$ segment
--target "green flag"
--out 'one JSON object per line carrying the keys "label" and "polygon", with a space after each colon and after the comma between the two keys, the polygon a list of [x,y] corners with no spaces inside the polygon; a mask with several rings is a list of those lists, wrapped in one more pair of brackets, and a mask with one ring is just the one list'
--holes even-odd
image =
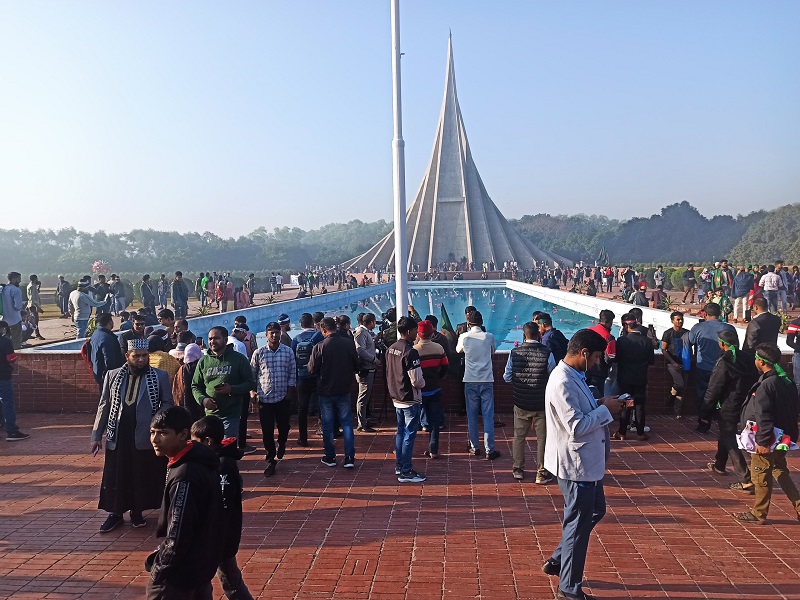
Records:
{"label": "green flag", "polygon": [[444,303],[442,303],[441,308],[441,318],[440,329],[443,331],[448,331],[454,334],[456,334],[450,320],[447,312]]}

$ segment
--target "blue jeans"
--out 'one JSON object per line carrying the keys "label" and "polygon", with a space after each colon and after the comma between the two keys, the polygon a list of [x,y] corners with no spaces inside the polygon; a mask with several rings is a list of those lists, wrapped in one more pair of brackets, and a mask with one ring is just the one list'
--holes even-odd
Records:
{"label": "blue jeans", "polygon": [[241,419],[242,418],[238,415],[234,416],[228,417],[220,417],[223,423],[224,427],[224,432],[225,438],[239,438],[239,427]]}
{"label": "blue jeans", "polygon": [[478,417],[479,411],[482,415],[484,430],[484,444],[487,455],[495,449],[494,423],[494,397],[493,393],[494,383],[464,383],[468,424],[468,431],[471,448],[479,449],[479,438]]}
{"label": "blue jeans", "polygon": [[590,536],[594,527],[605,515],[606,505],[602,480],[595,482],[579,482],[557,478],[565,502],[561,541],[551,557],[553,561],[561,564],[559,588],[567,594],[578,596],[582,591],[581,586]]}
{"label": "blue jeans", "polygon": [[792,361],[793,369],[793,373],[794,381],[798,390],[798,394],[800,394],[800,352],[794,352]]}
{"label": "blue jeans", "polygon": [[76,326],[77,328],[77,332],[76,339],[86,339],[86,333],[88,325],[88,319],[81,319],[75,321]]}
{"label": "blue jeans", "polygon": [[764,291],[764,297],[768,304],[768,310],[771,312],[777,312],[778,306],[778,290],[772,291]]}
{"label": "blue jeans", "polygon": [[352,421],[351,398],[349,393],[333,396],[318,395],[320,415],[321,417],[325,458],[335,458],[334,434],[335,418],[337,416],[344,435],[344,456],[355,457],[354,436]]}
{"label": "blue jeans", "polygon": [[167,302],[167,295],[165,294],[158,294],[160,308],[166,308]]}
{"label": "blue jeans", "polygon": [[778,296],[780,303],[781,310],[785,313],[787,310],[787,290],[783,289],[778,291]]}
{"label": "blue jeans", "polygon": [[17,433],[15,406],[12,379],[2,379],[0,382],[0,402],[2,405],[2,413],[6,434]]}
{"label": "blue jeans", "polygon": [[401,472],[406,473],[412,471],[412,461],[414,442],[418,431],[420,415],[422,404],[415,404],[408,408],[396,408],[397,426],[395,455],[396,457],[396,467],[400,468]]}
{"label": "blue jeans", "polygon": [[438,391],[429,396],[423,396],[423,410],[426,414],[427,418],[427,427],[430,432],[430,437],[428,451],[434,454],[438,454],[440,428],[443,423],[444,415],[441,403],[441,391]]}

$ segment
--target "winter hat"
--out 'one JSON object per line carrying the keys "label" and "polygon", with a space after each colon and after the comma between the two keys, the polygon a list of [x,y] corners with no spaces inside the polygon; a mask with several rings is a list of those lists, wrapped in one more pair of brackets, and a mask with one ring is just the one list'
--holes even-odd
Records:
{"label": "winter hat", "polygon": [[434,331],[433,324],[426,320],[424,320],[418,323],[418,333],[419,337],[423,338],[427,338],[431,337]]}

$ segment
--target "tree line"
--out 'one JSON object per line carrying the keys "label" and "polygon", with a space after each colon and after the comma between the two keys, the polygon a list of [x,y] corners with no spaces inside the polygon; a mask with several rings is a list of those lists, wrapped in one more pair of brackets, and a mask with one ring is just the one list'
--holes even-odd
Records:
{"label": "tree line", "polygon": [[[265,273],[275,270],[304,270],[307,265],[335,265],[361,254],[391,230],[392,224],[382,220],[371,222],[354,220],[346,223],[336,223],[309,230],[285,227],[270,229],[262,227],[237,238],[223,238],[213,233],[162,231],[150,229],[135,229],[126,233],[86,232],[71,228],[47,230],[0,229],[0,273],[16,271],[50,277],[60,274],[75,275],[89,273],[93,261],[105,259],[113,271],[121,274],[168,273],[181,270],[188,274],[209,270]],[[651,217],[622,221],[596,215],[527,215],[512,222],[522,234],[543,249],[592,264],[603,249],[613,264],[668,264],[705,263],[725,257],[734,262],[767,263],[781,257],[791,264],[800,264],[800,204],[787,205],[771,211],[758,210],[745,215],[705,217],[687,202],[666,206]]]}

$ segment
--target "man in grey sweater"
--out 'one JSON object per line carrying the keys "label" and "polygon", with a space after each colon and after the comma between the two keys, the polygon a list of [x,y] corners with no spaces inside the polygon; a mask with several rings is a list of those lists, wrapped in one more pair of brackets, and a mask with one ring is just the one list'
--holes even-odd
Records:
{"label": "man in grey sweater", "polygon": [[71,292],[69,296],[69,309],[77,328],[77,332],[76,339],[85,339],[89,320],[91,316],[92,307],[98,307],[105,306],[105,300],[95,300],[89,296],[91,284],[91,279],[86,275],[78,284],[78,289]]}

